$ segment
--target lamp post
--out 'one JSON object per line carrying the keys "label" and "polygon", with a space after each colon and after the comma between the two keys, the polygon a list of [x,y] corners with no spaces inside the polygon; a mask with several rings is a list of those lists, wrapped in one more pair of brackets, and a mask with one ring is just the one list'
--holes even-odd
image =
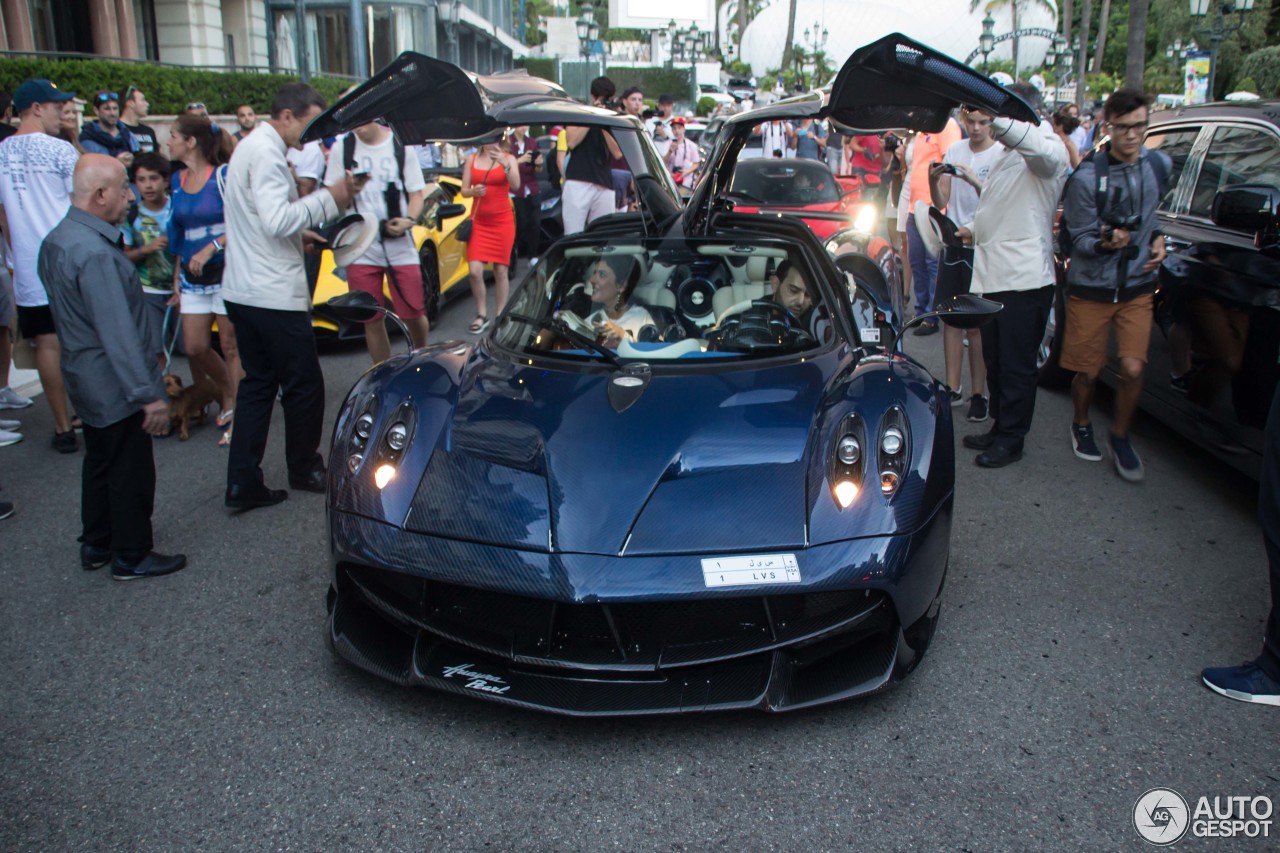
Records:
{"label": "lamp post", "polygon": [[819,85],[818,74],[818,53],[825,49],[829,36],[829,31],[816,20],[811,27],[806,27],[803,32],[802,43],[805,49],[805,54],[810,57],[813,63],[813,70],[810,80],[811,88],[815,88]]}
{"label": "lamp post", "polygon": [[586,69],[586,60],[590,57],[592,45],[599,37],[599,25],[594,16],[594,8],[591,3],[582,3],[580,15],[575,24],[580,46],[580,52],[583,59],[583,71],[585,95],[585,102],[591,103],[590,88],[590,75]]}
{"label": "lamp post", "polygon": [[982,21],[982,32],[979,39],[980,51],[983,56],[983,70],[984,74],[989,73],[989,54],[994,51],[995,42],[994,29],[995,21],[989,12]]}
{"label": "lamp post", "polygon": [[[1213,12],[1212,22],[1209,26],[1197,27],[1197,31],[1210,39],[1210,67],[1208,83],[1208,99],[1213,100],[1216,75],[1217,58],[1220,46],[1227,36],[1239,31],[1245,25],[1245,15],[1253,9],[1255,0],[1189,0],[1190,13],[1193,18],[1202,19],[1209,15],[1211,5]],[[1233,11],[1239,15],[1235,23],[1227,23],[1226,16]]]}

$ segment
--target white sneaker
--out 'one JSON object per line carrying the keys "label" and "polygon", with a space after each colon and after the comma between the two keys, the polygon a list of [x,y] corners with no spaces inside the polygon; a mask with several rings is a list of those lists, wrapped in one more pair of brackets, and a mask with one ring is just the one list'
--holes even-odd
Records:
{"label": "white sneaker", "polygon": [[0,390],[0,409],[17,409],[29,407],[33,404],[33,399],[20,395],[10,387],[6,386]]}
{"label": "white sneaker", "polygon": [[12,445],[22,441],[24,437],[21,433],[0,429],[0,447]]}
{"label": "white sneaker", "polygon": [[11,431],[21,431],[21,421],[0,419],[0,430]]}

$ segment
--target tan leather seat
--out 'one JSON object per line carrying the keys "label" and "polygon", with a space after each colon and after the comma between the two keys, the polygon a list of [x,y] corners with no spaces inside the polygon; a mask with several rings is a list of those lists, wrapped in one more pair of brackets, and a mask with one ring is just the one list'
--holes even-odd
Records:
{"label": "tan leather seat", "polygon": [[745,266],[746,275],[744,281],[735,281],[729,286],[718,289],[713,296],[713,310],[717,321],[728,308],[745,301],[771,298],[772,288],[767,277],[770,258],[766,256],[752,256],[747,259]]}

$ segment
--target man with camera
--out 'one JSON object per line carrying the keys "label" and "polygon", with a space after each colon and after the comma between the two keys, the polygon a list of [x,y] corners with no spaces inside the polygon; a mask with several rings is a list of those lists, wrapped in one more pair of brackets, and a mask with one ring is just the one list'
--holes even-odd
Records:
{"label": "man with camera", "polygon": [[[382,304],[384,279],[388,282],[394,311],[407,323],[415,347],[425,346],[430,325],[425,315],[423,279],[411,231],[424,206],[426,184],[418,162],[416,146],[404,148],[385,125],[373,122],[359,127],[335,142],[325,174],[325,184],[332,184],[342,180],[348,171],[355,175],[368,175],[369,179],[346,212],[368,213],[379,221],[379,237],[367,251],[347,267],[347,282],[350,289],[367,292]],[[390,344],[385,325],[380,318],[365,325],[366,346],[375,364],[390,357]]]}
{"label": "man with camera", "polygon": [[1077,372],[1072,384],[1073,409],[1072,444],[1076,456],[1089,462],[1103,459],[1088,417],[1098,374],[1107,361],[1108,334],[1114,328],[1120,371],[1110,442],[1117,471],[1124,479],[1133,482],[1143,479],[1143,464],[1131,445],[1129,430],[1143,385],[1152,321],[1156,272],[1166,255],[1155,212],[1164,194],[1172,166],[1166,154],[1143,147],[1143,135],[1148,125],[1149,99],[1139,90],[1119,90],[1110,96],[1103,110],[1110,144],[1083,161],[1068,182],[1064,196],[1062,221],[1069,244],[1062,247],[1072,258],[1067,273],[1066,327],[1060,361],[1063,368]]}

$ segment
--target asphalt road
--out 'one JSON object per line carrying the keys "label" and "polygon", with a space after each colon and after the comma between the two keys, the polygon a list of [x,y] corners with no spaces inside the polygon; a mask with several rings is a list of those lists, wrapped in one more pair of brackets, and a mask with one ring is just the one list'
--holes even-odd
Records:
{"label": "asphalt road", "polygon": [[[1069,404],[1063,394],[1042,392],[1024,462],[997,472],[976,469],[967,450],[959,454],[951,566],[939,633],[925,662],[905,684],[873,698],[793,715],[736,714],[612,721],[567,720],[386,684],[333,659],[323,640],[327,564],[323,496],[295,493],[281,506],[230,517],[222,507],[225,459],[211,426],[158,444],[157,548],[187,552],[190,568],[172,577],[123,585],[77,567],[79,456],[59,456],[47,445],[52,422],[43,401],[21,414],[32,439],[0,451],[0,483],[19,511],[0,528],[0,850],[667,850],[1139,849],[1143,846],[1130,821],[1136,799],[1150,787],[1170,786],[1187,797],[1280,794],[1278,712],[1218,698],[1198,683],[1201,666],[1238,662],[1255,654],[1268,606],[1264,557],[1254,516],[1256,488],[1147,419],[1135,430],[1148,481],[1127,485],[1108,466],[1075,460],[1068,445]],[[324,353],[330,425],[343,393],[368,363],[358,345]],[[436,340],[459,335],[473,313],[467,299],[447,306]],[[279,418],[266,456],[269,485],[285,485]],[[908,350],[939,368],[941,336],[909,339]],[[1182,849],[1242,849],[1241,841],[1182,841]]]}

